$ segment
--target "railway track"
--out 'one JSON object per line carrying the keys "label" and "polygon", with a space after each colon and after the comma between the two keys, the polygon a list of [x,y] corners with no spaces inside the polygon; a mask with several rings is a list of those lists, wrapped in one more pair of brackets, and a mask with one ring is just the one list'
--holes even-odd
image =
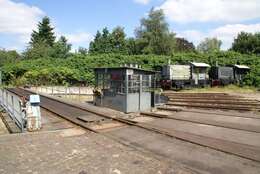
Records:
{"label": "railway track", "polygon": [[219,112],[221,113],[211,112],[208,110],[202,110],[204,111],[200,110],[201,111],[196,110],[181,108],[171,107],[167,107],[159,106],[161,107],[157,107],[157,109],[162,111],[177,112],[181,112],[179,111],[190,113],[196,113],[207,114],[207,116],[213,115],[217,115],[229,117],[236,117],[249,118],[260,119],[260,116],[252,115],[239,114],[223,113]]}
{"label": "railway track", "polygon": [[204,99],[221,100],[232,100],[237,99],[241,101],[256,101],[257,103],[257,100],[245,98],[238,96],[231,95],[224,93],[171,93],[163,92],[163,95],[170,97],[168,98],[177,99]]}
{"label": "railway track", "polygon": [[176,102],[176,103],[180,102],[189,103],[200,103],[221,104],[225,104],[230,105],[228,104],[238,105],[255,106],[260,107],[260,103],[255,101],[256,102],[246,101],[232,101],[232,104],[230,101],[224,100],[216,100],[206,99],[208,100],[204,99],[203,100],[201,99],[171,99],[168,101],[172,102]]}
{"label": "railway track", "polygon": [[181,102],[177,103],[169,102],[165,105],[174,106],[186,107],[201,108],[218,109],[234,110],[245,111],[260,111],[260,108],[256,107],[253,107],[241,105],[233,105],[229,104],[231,105],[219,104],[212,104],[196,103],[189,103]]}
{"label": "railway track", "polygon": [[[118,125],[115,127],[132,126],[137,127],[147,131],[147,130],[155,133],[174,138],[187,142],[210,148],[216,150],[224,152],[255,161],[260,162],[260,148],[252,145],[242,144],[226,140],[203,136],[176,130],[169,131],[168,129],[160,128],[146,123],[135,121],[129,119],[125,119],[122,115],[110,116],[114,113],[108,113],[89,107],[84,107],[80,105],[73,104],[57,99],[45,95],[41,95],[41,102],[40,106],[69,121],[77,125],[94,132],[99,133],[103,132],[95,128],[95,125],[104,123],[113,123]],[[23,89],[16,88],[14,89],[9,89],[9,91],[14,93],[19,96],[27,96],[34,93]]]}
{"label": "railway track", "polygon": [[142,112],[141,115],[148,116],[150,116],[158,118],[163,118],[175,120],[191,122],[192,123],[204,124],[207,125],[216,126],[220,127],[233,129],[246,131],[251,132],[260,133],[260,127],[255,126],[251,127],[253,126],[250,127],[239,124],[234,124],[222,122],[218,122],[209,120],[202,119],[190,118],[184,118],[180,116],[176,115],[170,115],[155,113],[146,112]]}
{"label": "railway track", "polygon": [[187,107],[200,108],[217,109],[221,109],[245,111],[260,111],[260,102],[256,100],[249,99],[236,96],[229,95],[224,93],[173,93],[167,92],[163,94],[168,97],[169,101],[166,105],[173,106]]}

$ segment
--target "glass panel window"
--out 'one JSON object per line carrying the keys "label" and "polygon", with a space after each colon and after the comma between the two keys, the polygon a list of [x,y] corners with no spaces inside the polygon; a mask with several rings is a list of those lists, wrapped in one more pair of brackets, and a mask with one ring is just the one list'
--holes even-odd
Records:
{"label": "glass panel window", "polygon": [[140,86],[140,75],[128,75],[128,92],[131,93],[135,93],[139,92]]}
{"label": "glass panel window", "polygon": [[151,88],[151,75],[143,75],[142,78],[142,91],[145,92],[149,91]]}

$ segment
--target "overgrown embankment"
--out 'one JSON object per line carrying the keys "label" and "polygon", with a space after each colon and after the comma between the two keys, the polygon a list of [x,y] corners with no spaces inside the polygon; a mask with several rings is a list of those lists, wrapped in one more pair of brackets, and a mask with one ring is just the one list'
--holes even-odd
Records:
{"label": "overgrown embankment", "polygon": [[14,64],[7,64],[2,67],[3,73],[3,80],[6,84],[21,85],[29,84],[34,85],[64,85],[75,84],[85,82],[89,84],[92,84],[94,80],[93,68],[98,67],[113,67],[125,63],[137,63],[146,69],[156,69],[156,67],[166,64],[170,58],[171,63],[188,63],[189,61],[193,61],[209,63],[211,65],[215,65],[216,61],[221,65],[244,64],[250,66],[251,70],[250,74],[248,74],[245,82],[246,85],[260,87],[260,57],[253,55],[244,55],[234,52],[218,52],[216,53],[207,54],[193,53],[178,53],[171,56],[143,55],[130,55],[132,56],[114,54],[92,55],[88,55],[74,54],[70,57],[65,59],[53,58],[22,60]]}

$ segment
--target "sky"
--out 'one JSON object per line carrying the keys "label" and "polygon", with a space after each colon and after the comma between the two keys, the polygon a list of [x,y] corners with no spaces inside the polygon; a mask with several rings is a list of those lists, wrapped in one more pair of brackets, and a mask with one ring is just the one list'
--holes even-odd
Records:
{"label": "sky", "polygon": [[179,37],[183,37],[191,41],[196,45],[207,37],[216,37],[223,41],[222,49],[225,50],[231,47],[233,40],[239,32],[243,31],[255,33],[260,31],[260,0],[0,0],[0,48],[22,51],[28,46],[32,30],[37,29],[37,23],[45,16],[50,17],[52,24],[55,28],[55,32],[57,37],[64,35],[76,50],[79,46],[88,48],[89,43],[93,38],[97,30],[107,27],[111,30],[117,26],[123,26],[128,37],[134,37],[134,31],[140,24],[140,19],[146,17],[149,11],[152,7],[163,10],[165,14],[170,30],[175,33]]}

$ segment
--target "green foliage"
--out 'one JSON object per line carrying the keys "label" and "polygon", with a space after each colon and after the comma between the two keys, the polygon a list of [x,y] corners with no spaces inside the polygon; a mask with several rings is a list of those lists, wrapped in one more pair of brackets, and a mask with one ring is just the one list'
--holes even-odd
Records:
{"label": "green foliage", "polygon": [[204,53],[216,52],[220,51],[220,46],[221,48],[222,41],[221,41],[216,38],[207,38],[199,44],[197,48],[198,51]]}
{"label": "green foliage", "polygon": [[0,49],[0,67],[1,67],[6,64],[13,63],[17,62],[21,57],[17,52],[13,50],[14,51],[8,51]]}
{"label": "green foliage", "polygon": [[175,34],[170,32],[169,30],[168,23],[166,22],[163,10],[155,10],[152,8],[147,18],[143,18],[141,21],[141,25],[136,31],[136,41],[140,51],[140,53],[145,54],[167,55],[169,55],[173,52],[175,43]]}
{"label": "green foliage", "polygon": [[235,39],[231,49],[234,51],[241,52],[239,53],[246,54],[255,54],[259,55],[260,53],[260,33],[255,33],[255,34],[243,32],[239,33],[236,39]]}
{"label": "green foliage", "polygon": [[137,43],[135,39],[133,38],[129,38],[126,40],[126,44],[128,55],[136,55],[140,53],[142,51],[138,49]]}
{"label": "green foliage", "polygon": [[52,26],[51,28],[50,19],[48,17],[44,17],[40,23],[39,21],[38,27],[38,31],[35,31],[35,29],[31,35],[31,37],[30,46],[32,47],[36,44],[40,42],[44,42],[49,46],[53,46],[53,45],[55,41],[54,31],[53,33],[54,28]]}
{"label": "green foliage", "polygon": [[52,57],[65,58],[67,58],[69,56],[71,48],[72,45],[68,43],[67,39],[63,36],[61,36],[58,41],[54,43],[53,50],[54,51]]}
{"label": "green foliage", "polygon": [[195,47],[192,42],[190,42],[184,38],[176,38],[176,42],[174,50],[176,51],[174,52],[195,52]]}
{"label": "green foliage", "polygon": [[33,47],[27,48],[27,49],[23,54],[24,58],[27,59],[37,59],[41,58],[44,59],[52,57],[54,53],[54,49],[44,41],[39,41],[35,43],[34,43]]}
{"label": "green foliage", "polygon": [[112,33],[111,34],[107,28],[105,28],[103,29],[102,34],[98,30],[95,36],[95,40],[90,43],[89,52],[91,54],[95,54],[114,53],[126,54],[128,53],[126,39],[126,35],[124,31],[124,28],[120,27],[117,27],[113,29]]}
{"label": "green foliage", "polygon": [[[175,46],[175,34],[169,31],[168,23],[166,22],[165,17],[162,10],[157,10],[151,9],[151,10],[147,18],[142,18],[140,27],[136,31],[136,38],[127,38],[123,27],[115,27],[111,33],[107,28],[103,28],[102,32],[98,31],[97,32],[94,39],[90,44],[89,51],[90,54],[102,54],[111,53],[129,55],[149,54],[164,55],[169,55],[173,53]],[[192,49],[193,44],[188,42],[187,41],[185,49]]]}
{"label": "green foliage", "polygon": [[117,27],[112,31],[111,36],[111,41],[112,49],[112,53],[127,54],[128,50],[127,52],[126,39],[126,35],[124,31],[124,28],[120,27]]}
{"label": "green foliage", "polygon": [[30,45],[23,54],[23,55],[25,59],[54,58],[66,58],[70,55],[71,45],[64,36],[61,36],[55,43],[55,38],[53,30],[55,29],[51,27],[50,21],[48,17],[45,17],[41,20],[43,21],[38,24],[38,31],[33,31],[31,38]]}
{"label": "green foliage", "polygon": [[244,83],[246,85],[260,86],[260,58],[254,55],[245,55],[230,51],[228,52],[219,52],[207,54],[197,53],[193,52],[187,53],[177,53],[170,56],[156,55],[133,55],[111,54],[88,55],[78,54],[74,54],[66,59],[52,58],[25,60],[19,62],[15,64],[8,64],[3,67],[3,79],[6,83],[17,84],[25,84],[42,85],[75,84],[85,82],[92,85],[94,80],[93,67],[116,67],[126,63],[136,63],[141,65],[145,69],[154,69],[159,66],[167,64],[167,60],[170,59],[172,63],[186,63],[193,61],[209,63],[211,65],[215,65],[216,60],[220,66],[236,64],[244,64],[250,66],[251,72],[248,74]]}
{"label": "green foliage", "polygon": [[87,55],[88,53],[88,52],[87,48],[81,47],[78,48],[78,53],[83,55]]}

